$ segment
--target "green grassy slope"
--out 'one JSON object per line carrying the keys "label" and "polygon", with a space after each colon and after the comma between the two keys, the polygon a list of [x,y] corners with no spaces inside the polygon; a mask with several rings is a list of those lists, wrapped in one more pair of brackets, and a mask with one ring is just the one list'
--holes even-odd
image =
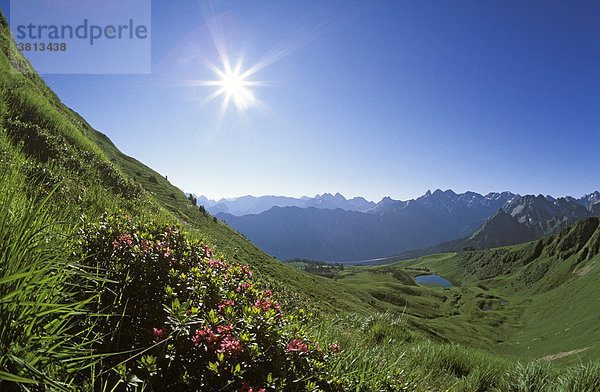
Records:
{"label": "green grassy slope", "polygon": [[[452,388],[459,379],[474,385],[463,390],[483,390],[475,385],[490,385],[475,379],[488,370],[479,367],[477,359],[480,352],[433,343],[405,328],[421,330],[435,342],[456,342],[493,352],[484,357],[489,359],[498,355],[522,359],[532,359],[574,350],[586,350],[554,361],[562,365],[595,358],[599,355],[598,292],[596,284],[600,270],[596,266],[600,246],[598,220],[586,220],[554,236],[531,243],[486,251],[436,255],[382,266],[345,268],[331,279],[307,273],[281,263],[263,252],[229,227],[192,205],[185,195],[158,173],[123,153],[103,134],[95,130],[78,114],[65,106],[37,75],[22,54],[16,50],[5,20],[0,18],[0,171],[8,180],[1,187],[16,185],[25,196],[39,191],[43,195],[56,188],[48,206],[75,222],[82,213],[95,220],[105,211],[122,210],[137,217],[180,223],[194,238],[201,238],[229,259],[249,264],[260,278],[285,297],[286,292],[309,299],[313,307],[327,314],[343,311],[354,312],[349,316],[339,316],[339,325],[314,326],[324,334],[334,334],[337,342],[346,337],[348,346],[355,344],[356,353],[348,352],[344,358],[353,366],[373,364],[375,358],[385,358],[387,369],[393,368],[395,359],[402,357],[406,365],[418,370],[426,387]],[[455,287],[445,288],[415,284],[414,276],[433,271],[449,279]],[[373,315],[378,311],[394,314],[386,318]],[[467,370],[454,368],[461,362],[468,362]],[[502,374],[503,361],[494,374]],[[499,302],[498,297],[506,299],[507,303]],[[440,374],[430,372],[435,367]]]}
{"label": "green grassy slope", "polygon": [[30,167],[33,174],[20,169],[14,175],[41,177],[68,184],[62,195],[64,204],[76,201],[73,214],[99,215],[105,210],[123,209],[133,215],[144,215],[183,224],[190,233],[214,246],[227,258],[250,264],[266,282],[285,290],[289,290],[312,299],[315,307],[328,311],[349,310],[367,313],[383,306],[366,293],[298,270],[282,263],[266,254],[224,223],[215,219],[192,204],[182,191],[168,182],[165,177],[135,159],[124,154],[103,134],[95,130],[78,114],[61,103],[60,99],[50,90],[15,46],[6,22],[2,16],[0,24],[0,91],[2,102],[0,121],[2,128],[1,138],[6,148],[4,158],[12,157],[11,167]]}
{"label": "green grassy slope", "polygon": [[[433,340],[455,342],[487,349],[498,344],[502,339],[498,332],[518,322],[519,312],[509,311],[483,311],[488,302],[497,302],[495,294],[475,284],[468,283],[463,278],[453,259],[453,254],[431,256],[384,266],[356,267],[348,267],[336,278],[343,284],[363,289],[373,296],[388,304],[391,309],[401,308],[407,322],[417,329],[426,332]],[[441,286],[416,284],[413,277],[433,272],[435,272],[447,277],[454,283],[454,287],[442,288]],[[441,269],[436,265],[443,265],[446,269]]]}
{"label": "green grassy slope", "polygon": [[482,283],[494,288],[501,293],[526,302],[521,317],[522,326],[509,337],[501,351],[513,353],[522,358],[533,359],[576,350],[585,350],[575,355],[571,355],[556,359],[559,363],[569,364],[596,358],[600,355],[600,329],[600,291],[598,287],[599,270],[597,266],[600,255],[600,219],[590,218],[562,230],[559,234],[526,244],[482,252],[464,252],[458,258],[457,263],[471,273],[483,279]]}
{"label": "green grassy slope", "polygon": [[535,359],[557,354],[583,350],[583,351],[554,360],[564,365],[576,364],[597,358],[600,354],[600,290],[598,286],[600,279],[600,268],[594,268],[584,276],[576,276],[558,288],[539,295],[534,296],[523,314],[523,327],[512,335],[501,350],[524,359]]}
{"label": "green grassy slope", "polygon": [[[419,271],[423,269],[442,275],[461,288],[446,289],[442,292],[455,290],[464,295],[463,306],[458,307],[459,314],[442,319],[436,318],[441,324],[439,328],[460,334],[460,329],[454,329],[464,321],[463,331],[470,331],[495,342],[487,348],[499,353],[521,359],[537,359],[557,354],[583,350],[577,353],[553,359],[553,364],[568,365],[595,359],[600,355],[600,323],[600,291],[598,287],[600,270],[597,266],[600,259],[600,219],[589,218],[563,230],[558,234],[525,244],[482,251],[427,256],[420,259],[405,261],[394,264],[397,268]],[[490,311],[482,312],[483,307],[492,307]],[[503,298],[507,303],[499,301],[498,297]],[[495,328],[487,329],[486,324]]]}
{"label": "green grassy slope", "polygon": [[[460,341],[479,346],[506,339],[497,335],[498,325],[514,325],[528,295],[561,286],[571,270],[578,266],[563,263],[552,267],[563,269],[561,274],[542,274],[540,283],[528,286],[540,271],[553,266],[552,252],[561,250],[565,245],[547,246],[544,258],[528,267],[519,266],[518,260],[526,260],[536,254],[538,245],[526,245],[480,253],[434,256],[418,261],[409,261],[390,266],[350,269],[339,279],[332,280],[306,273],[277,261],[263,252],[225,224],[204,213],[190,202],[183,192],[168,182],[163,176],[135,159],[124,154],[103,134],[95,130],[78,114],[65,106],[37,75],[23,56],[16,49],[6,23],[2,18],[0,40],[2,51],[0,58],[0,80],[2,84],[2,140],[7,156],[12,156],[15,162],[29,165],[30,172],[21,170],[20,176],[39,177],[38,172],[49,172],[52,179],[69,183],[62,195],[65,199],[81,199],[74,213],[100,214],[105,209],[122,209],[137,214],[145,214],[183,223],[192,234],[216,246],[226,257],[251,264],[264,280],[283,290],[290,290],[310,299],[315,307],[328,311],[346,310],[367,313],[374,311],[404,312],[413,325],[442,340]],[[459,286],[444,290],[414,285],[411,277],[419,273],[418,267],[441,273]],[[503,314],[480,310],[497,295],[505,295],[507,291],[526,287],[522,291],[524,299],[512,301]],[[496,292],[491,293],[477,285],[465,284],[479,279]],[[28,138],[22,137],[23,129],[34,136]],[[501,263],[491,263],[487,260],[505,260]],[[21,146],[23,153],[16,151],[14,146]],[[501,279],[496,276],[500,273],[507,275]],[[65,151],[70,158],[65,160]]]}
{"label": "green grassy slope", "polygon": [[[486,349],[508,357],[530,360],[576,351],[576,353],[552,358],[553,364],[568,365],[595,359],[600,353],[600,304],[600,291],[598,287],[600,250],[600,219],[590,218],[562,230],[559,234],[529,243],[495,249],[432,255],[382,266],[331,268],[323,271],[343,284],[362,289],[387,305],[388,309],[402,309],[408,322],[439,340],[446,340]],[[434,272],[451,281],[454,286],[446,288],[440,286],[415,284],[413,277]]]}

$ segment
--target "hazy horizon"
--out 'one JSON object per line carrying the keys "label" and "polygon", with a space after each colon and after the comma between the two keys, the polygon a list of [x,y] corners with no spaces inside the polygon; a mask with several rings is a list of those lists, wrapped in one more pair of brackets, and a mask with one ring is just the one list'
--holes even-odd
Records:
{"label": "hazy horizon", "polygon": [[536,195],[550,196],[555,198],[572,197],[578,199],[599,191],[595,189],[582,194],[566,194],[556,195],[548,193],[539,192],[535,193],[522,193],[509,190],[481,192],[470,190],[457,191],[453,189],[444,189],[436,188],[434,189],[429,189],[415,196],[407,198],[398,198],[391,195],[385,195],[376,199],[370,199],[359,194],[355,195],[347,195],[340,192],[322,192],[311,195],[303,194],[296,195],[266,194],[242,194],[235,196],[219,196],[215,197],[200,193],[198,193],[184,189],[183,191],[198,196],[203,196],[212,201],[217,201],[225,199],[230,200],[237,199],[248,196],[259,197],[266,197],[270,196],[279,197],[287,197],[299,199],[303,197],[311,198],[328,193],[332,195],[339,193],[348,200],[357,197],[362,197],[368,201],[377,203],[387,196],[394,200],[401,200],[403,201],[416,199],[421,196],[425,195],[427,191],[434,192],[439,189],[439,190],[444,191],[451,190],[457,194],[462,194],[468,192],[472,192],[480,194],[484,196],[491,193],[495,193],[510,192],[521,196],[530,195]]}

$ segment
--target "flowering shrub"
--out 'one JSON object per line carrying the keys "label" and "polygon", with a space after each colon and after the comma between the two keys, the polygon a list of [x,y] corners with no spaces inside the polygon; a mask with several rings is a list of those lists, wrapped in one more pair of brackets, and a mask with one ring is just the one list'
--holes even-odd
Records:
{"label": "flowering shrub", "polygon": [[309,390],[344,390],[336,381],[328,380],[326,369],[327,360],[340,351],[340,346],[332,345],[323,349],[304,330],[301,317],[285,314],[272,292],[253,279],[251,269],[245,265],[235,265],[216,255],[207,245],[189,240],[179,227],[163,226],[156,223],[137,224],[124,214],[105,215],[101,223],[88,225],[82,232],[81,250],[88,258],[88,262],[105,270],[110,281],[103,292],[99,310],[124,317],[108,317],[102,327],[107,334],[117,332],[99,347],[100,351],[109,352],[131,350],[143,351],[143,357],[127,362],[131,378],[156,390],[286,391]]}

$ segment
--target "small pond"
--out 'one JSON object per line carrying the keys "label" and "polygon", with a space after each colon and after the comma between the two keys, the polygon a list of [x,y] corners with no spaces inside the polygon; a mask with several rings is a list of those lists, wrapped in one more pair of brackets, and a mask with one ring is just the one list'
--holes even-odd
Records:
{"label": "small pond", "polygon": [[429,284],[440,285],[444,287],[449,287],[453,286],[449,281],[438,275],[432,274],[430,275],[424,275],[416,276],[415,279],[418,283],[425,284]]}
{"label": "small pond", "polygon": [[[493,306],[485,306],[481,308],[484,311],[488,311],[493,310]],[[502,303],[506,303],[508,302],[504,299],[500,297],[498,297],[494,298]]]}

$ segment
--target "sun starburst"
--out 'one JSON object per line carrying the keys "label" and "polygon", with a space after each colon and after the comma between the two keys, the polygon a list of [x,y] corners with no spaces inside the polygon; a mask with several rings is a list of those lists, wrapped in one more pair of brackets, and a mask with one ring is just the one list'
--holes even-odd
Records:
{"label": "sun starburst", "polygon": [[213,64],[208,64],[208,67],[216,74],[216,79],[207,81],[197,81],[196,84],[204,86],[211,86],[216,87],[215,91],[206,98],[208,102],[220,97],[223,99],[221,109],[222,113],[226,112],[230,105],[233,104],[241,112],[257,104],[258,100],[254,94],[251,88],[255,86],[259,86],[264,83],[248,79],[254,73],[252,68],[242,71],[242,61],[239,61],[235,67],[231,66],[227,58],[222,58],[223,64],[220,68]]}
{"label": "sun starburst", "polygon": [[222,97],[220,116],[221,120],[230,106],[235,106],[240,114],[251,107],[268,116],[274,116],[273,112],[268,105],[261,101],[254,93],[255,87],[272,85],[272,82],[257,81],[253,78],[258,72],[285,57],[314,37],[316,33],[313,29],[303,29],[303,32],[279,43],[258,60],[246,68],[242,68],[242,56],[238,57],[238,63],[230,62],[229,50],[233,47],[227,44],[225,31],[230,27],[231,21],[223,15],[215,16],[212,6],[208,3],[203,11],[206,21],[206,25],[217,53],[220,62],[216,63],[204,63],[207,67],[213,71],[216,76],[215,80],[206,80],[202,81],[196,80],[189,82],[195,86],[207,86],[216,88],[213,92],[204,98],[204,102],[209,102]]}
{"label": "sun starburst", "polygon": [[214,82],[218,88],[217,92],[217,96],[224,95],[225,110],[231,100],[239,110],[246,110],[256,102],[256,99],[250,87],[259,85],[260,83],[248,80],[249,74],[250,73],[241,71],[241,62],[239,62],[237,66],[233,69],[226,63],[223,69],[219,69],[215,67],[211,67],[215,73],[220,78]]}

